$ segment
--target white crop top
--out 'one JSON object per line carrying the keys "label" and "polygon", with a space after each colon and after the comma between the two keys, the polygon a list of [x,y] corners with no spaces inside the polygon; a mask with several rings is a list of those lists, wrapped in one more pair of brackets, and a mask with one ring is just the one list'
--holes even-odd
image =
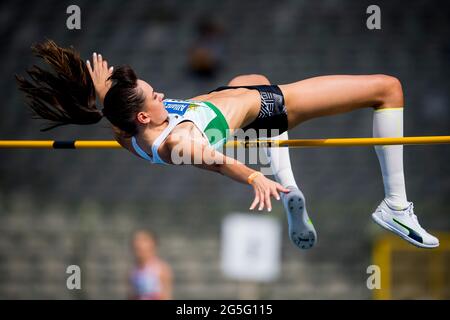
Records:
{"label": "white crop top", "polygon": [[211,103],[206,101],[177,100],[175,99],[166,99],[162,102],[169,114],[168,117],[169,124],[156,139],[151,147],[153,157],[145,152],[138,144],[134,135],[131,139],[132,145],[135,151],[144,159],[156,164],[168,164],[162,160],[158,153],[158,149],[161,144],[178,124],[185,121],[190,121],[197,127],[208,141],[210,146],[217,149],[222,147],[228,137],[228,124],[225,118],[218,108]]}

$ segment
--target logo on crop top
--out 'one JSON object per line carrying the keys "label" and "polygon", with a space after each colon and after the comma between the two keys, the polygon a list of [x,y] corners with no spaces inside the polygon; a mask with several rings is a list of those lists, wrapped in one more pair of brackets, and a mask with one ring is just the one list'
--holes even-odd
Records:
{"label": "logo on crop top", "polygon": [[189,103],[183,102],[169,101],[165,101],[164,104],[165,107],[168,112],[171,113],[182,115],[186,114],[185,113],[188,109],[191,104]]}

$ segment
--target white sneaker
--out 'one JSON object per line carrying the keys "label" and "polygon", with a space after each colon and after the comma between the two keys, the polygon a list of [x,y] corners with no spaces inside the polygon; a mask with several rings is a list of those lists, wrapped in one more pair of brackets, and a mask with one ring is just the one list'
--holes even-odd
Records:
{"label": "white sneaker", "polygon": [[401,210],[395,210],[389,207],[384,199],[372,215],[373,220],[384,228],[397,234],[407,241],[418,247],[425,248],[434,248],[439,246],[439,240],[430,234],[420,226],[417,217],[414,213],[414,207],[412,202],[409,202],[409,206],[405,209]]}
{"label": "white sneaker", "polygon": [[282,193],[282,200],[287,216],[289,228],[289,238],[299,249],[308,249],[313,247],[317,240],[317,235],[314,227],[307,213],[304,195],[297,187],[286,187],[291,190],[288,194]]}

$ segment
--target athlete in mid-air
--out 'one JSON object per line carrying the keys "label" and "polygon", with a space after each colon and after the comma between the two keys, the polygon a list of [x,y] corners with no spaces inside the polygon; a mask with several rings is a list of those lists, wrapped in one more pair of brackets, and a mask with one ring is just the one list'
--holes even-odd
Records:
{"label": "athlete in mid-air", "polygon": [[[181,164],[174,154],[190,161],[181,162],[192,164],[200,168],[217,172],[242,183],[249,183],[254,188],[254,200],[249,209],[271,210],[271,196],[278,200],[281,196],[288,220],[290,240],[301,249],[311,248],[316,242],[317,234],[307,212],[305,198],[298,186],[292,172],[288,148],[266,148],[276,182],[219,151],[228,137],[230,130],[243,129],[256,129],[278,130],[279,134],[270,138],[288,140],[287,131],[308,120],[319,117],[343,113],[363,108],[373,108],[373,137],[402,137],[404,101],[401,83],[395,77],[384,75],[337,75],[317,77],[282,85],[272,85],[266,77],[261,75],[242,75],[234,78],[224,87],[184,100],[164,99],[164,94],[156,90],[148,83],[138,77],[131,67],[124,66],[113,69],[101,55],[94,53],[91,62],[81,60],[79,55],[73,48],[61,48],[51,41],[34,46],[34,53],[54,69],[50,71],[35,66],[28,71],[31,81],[17,76],[19,87],[27,96],[29,105],[38,116],[54,122],[48,129],[65,124],[95,124],[105,117],[111,123],[116,140],[125,148],[137,156],[156,164]],[[407,200],[403,167],[403,145],[374,146],[381,167],[385,196],[372,215],[375,222],[419,247],[431,248],[439,246],[439,240],[421,228],[413,209],[413,203]],[[103,109],[96,108],[96,96],[103,105]]]}

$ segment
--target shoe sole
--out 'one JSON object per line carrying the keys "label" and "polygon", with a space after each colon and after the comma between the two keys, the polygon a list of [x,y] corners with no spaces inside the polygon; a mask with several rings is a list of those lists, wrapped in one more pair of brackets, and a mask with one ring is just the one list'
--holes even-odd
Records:
{"label": "shoe sole", "polygon": [[393,232],[401,237],[405,240],[418,247],[430,249],[435,248],[439,246],[439,243],[435,245],[427,245],[419,242],[411,238],[394,228],[384,221],[379,218],[374,212],[372,215],[373,220],[382,227],[389,231]]}
{"label": "shoe sole", "polygon": [[312,224],[306,211],[305,200],[303,195],[295,190],[294,190],[284,196],[285,198],[283,202],[287,215],[289,227],[289,239],[300,249],[310,249],[317,243],[317,234]]}

